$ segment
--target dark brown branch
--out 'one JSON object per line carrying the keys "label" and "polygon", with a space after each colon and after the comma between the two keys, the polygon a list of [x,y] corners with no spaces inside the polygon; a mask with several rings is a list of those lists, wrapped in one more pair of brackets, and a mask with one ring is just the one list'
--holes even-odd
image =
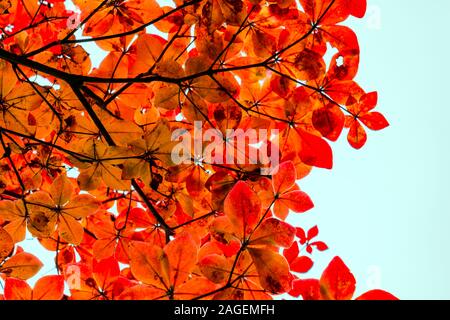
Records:
{"label": "dark brown branch", "polygon": [[126,32],[109,35],[96,37],[95,38],[79,39],[69,40],[71,39],[65,39],[58,41],[53,42],[41,48],[31,52],[24,57],[31,57],[58,45],[69,44],[78,44],[92,42],[97,41],[108,40],[122,37],[134,35],[144,30],[148,27],[187,7],[198,3],[203,0],[192,0],[194,1],[187,2],[180,6],[175,8],[152,20],[147,23],[140,26],[132,30]]}
{"label": "dark brown branch", "polygon": [[217,214],[217,211],[212,211],[208,213],[201,216],[188,221],[176,226],[171,229],[176,230],[178,229],[189,225],[199,221],[215,215]]}
{"label": "dark brown branch", "polygon": [[[94,123],[99,130],[101,134],[110,146],[116,146],[116,144],[111,136],[81,91],[74,83],[69,83],[73,91],[88,113]],[[136,191],[157,221],[165,231],[167,240],[170,240],[170,236],[173,234],[173,230],[167,224],[164,219],[157,211],[135,179],[131,179],[131,183],[133,187]]]}
{"label": "dark brown branch", "polygon": [[78,160],[82,162],[92,162],[96,160],[92,158],[91,157],[68,150],[60,146],[53,143],[47,142],[48,141],[38,139],[32,136],[26,135],[22,133],[11,130],[6,128],[0,127],[0,132],[1,130],[6,137],[6,133],[22,138],[30,140],[36,142],[36,144],[40,145],[44,145],[62,152],[72,156]]}

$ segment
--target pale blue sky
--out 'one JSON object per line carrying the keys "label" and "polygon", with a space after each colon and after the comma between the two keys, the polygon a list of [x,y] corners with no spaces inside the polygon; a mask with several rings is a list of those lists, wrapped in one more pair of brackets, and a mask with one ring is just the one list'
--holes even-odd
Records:
{"label": "pale blue sky", "polygon": [[[450,205],[449,198],[450,162],[448,120],[450,113],[450,105],[446,97],[447,76],[450,72],[448,60],[448,21],[450,17],[450,2],[446,0],[433,0],[425,3],[417,0],[369,0],[369,15],[363,20],[352,20],[350,23],[358,35],[361,47],[361,66],[357,81],[368,91],[378,90],[379,94],[379,110],[383,112],[391,123],[391,127],[381,132],[369,134],[369,142],[363,150],[355,151],[348,146],[344,137],[334,145],[335,166],[332,171],[316,170],[307,178],[301,182],[301,187],[310,194],[317,206],[314,210],[295,219],[301,226],[309,227],[318,224],[320,229],[320,239],[326,241],[331,248],[328,252],[316,255],[317,262],[310,276],[318,276],[334,255],[340,255],[353,271],[359,283],[357,290],[359,294],[378,285],[404,299],[450,299],[450,261],[448,246],[450,242]],[[51,271],[52,255],[45,254],[48,258],[48,264],[41,274]],[[37,250],[33,242],[24,242],[26,248],[32,251]]]}

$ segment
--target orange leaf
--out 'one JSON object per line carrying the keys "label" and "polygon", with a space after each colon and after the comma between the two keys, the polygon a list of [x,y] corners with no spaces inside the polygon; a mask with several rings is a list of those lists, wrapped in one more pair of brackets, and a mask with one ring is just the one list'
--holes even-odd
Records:
{"label": "orange leaf", "polygon": [[9,234],[9,233],[5,231],[1,226],[0,229],[0,265],[4,260],[4,259],[8,257],[12,252],[14,248],[14,242],[12,238]]}
{"label": "orange leaf", "polygon": [[75,245],[79,245],[82,241],[84,233],[84,230],[80,223],[73,217],[67,214],[62,214],[59,218],[58,230],[61,238],[67,242]]}
{"label": "orange leaf", "polygon": [[50,193],[56,205],[62,206],[66,204],[71,198],[73,193],[73,185],[65,175],[59,175],[53,182],[50,188]]}
{"label": "orange leaf", "polygon": [[259,280],[263,288],[274,294],[279,294],[287,292],[291,290],[292,281],[292,277],[289,271],[289,265],[285,258],[277,253],[267,249],[268,248],[262,249],[251,248],[249,251],[251,255],[259,274]]}
{"label": "orange leaf", "polygon": [[164,251],[167,255],[170,267],[170,284],[174,287],[184,282],[189,276],[195,266],[197,262],[197,254],[198,250],[197,245],[193,239],[189,234],[185,233],[181,235],[176,237],[175,239],[165,246]]}
{"label": "orange leaf", "polygon": [[[195,278],[186,282],[180,286],[175,290],[175,299],[184,300],[190,300],[200,296],[205,293],[212,292],[218,288],[218,286],[209,280],[205,278],[201,277],[195,277]],[[208,296],[204,298],[206,299],[210,298],[211,300],[212,296]]]}
{"label": "orange leaf", "polygon": [[15,243],[20,242],[24,240],[26,235],[26,224],[27,224],[25,211],[22,203],[18,201],[15,202],[7,200],[2,200],[0,203],[0,217],[5,220],[10,222],[5,226],[4,225],[4,230],[9,233]]}
{"label": "orange leaf", "polygon": [[296,228],[282,221],[272,218],[268,218],[262,222],[252,235],[249,245],[251,246],[268,245],[274,245],[280,247],[289,248],[293,244],[295,237],[296,232]]}
{"label": "orange leaf", "polygon": [[227,280],[231,267],[225,257],[217,254],[212,254],[206,256],[199,261],[199,266],[202,273],[210,280],[215,283],[221,283]]}
{"label": "orange leaf", "polygon": [[143,285],[137,285],[132,287],[125,290],[119,295],[118,300],[152,300],[164,297],[165,293],[159,289],[154,287]]}
{"label": "orange leaf", "polygon": [[41,261],[33,255],[25,252],[21,252],[13,256],[6,261],[0,268],[0,273],[3,273],[10,277],[14,277],[23,280],[27,280],[32,277],[41,269],[43,265]]}
{"label": "orange leaf", "polygon": [[169,272],[169,262],[166,254],[162,248],[143,242],[139,242],[135,241],[130,244],[130,263],[131,271],[135,278],[146,284],[154,286],[161,289],[168,288],[170,287]]}
{"label": "orange leaf", "polygon": [[64,294],[64,277],[56,275],[54,276],[46,276],[38,280],[35,285],[33,291],[33,300],[61,300]]}

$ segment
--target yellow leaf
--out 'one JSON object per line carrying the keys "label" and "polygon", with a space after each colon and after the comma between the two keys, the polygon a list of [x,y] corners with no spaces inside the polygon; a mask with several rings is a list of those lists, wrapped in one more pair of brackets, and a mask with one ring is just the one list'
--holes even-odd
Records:
{"label": "yellow leaf", "polygon": [[180,104],[180,89],[178,85],[174,84],[164,84],[162,83],[155,87],[154,92],[155,90],[155,96],[153,102],[154,106],[160,109],[172,110],[177,108]]}
{"label": "yellow leaf", "polygon": [[50,188],[50,193],[55,204],[59,206],[63,206],[64,205],[69,201],[72,196],[73,192],[73,188],[72,184],[66,175],[62,174],[56,178],[53,182]]}
{"label": "yellow leaf", "polygon": [[252,248],[249,250],[258,272],[259,276],[259,280],[262,287],[271,293],[276,294],[284,293],[290,291],[292,282],[290,273],[289,264],[285,258],[276,252],[270,250],[270,248],[264,248],[260,249]]}
{"label": "yellow leaf", "polygon": [[70,244],[79,245],[82,241],[84,233],[84,230],[80,223],[73,217],[67,214],[59,214],[58,228],[59,234],[62,239]]}
{"label": "yellow leaf", "polygon": [[46,210],[30,210],[29,215],[28,223],[27,225],[28,229],[33,236],[43,238],[49,237],[55,230],[57,218],[57,213]]}
{"label": "yellow leaf", "polygon": [[24,208],[23,203],[16,201],[16,202],[4,200],[0,202],[0,217],[4,220],[9,222],[4,228],[11,236],[16,243],[24,240],[26,233],[26,216]]}
{"label": "yellow leaf", "polygon": [[93,214],[96,212],[99,206],[99,202],[92,196],[87,194],[83,194],[75,196],[69,202],[63,209],[64,213],[68,214],[77,219],[81,219]]}

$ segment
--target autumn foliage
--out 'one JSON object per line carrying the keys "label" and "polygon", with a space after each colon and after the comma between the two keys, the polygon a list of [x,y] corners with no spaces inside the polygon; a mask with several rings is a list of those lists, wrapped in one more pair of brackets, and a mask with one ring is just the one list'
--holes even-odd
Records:
{"label": "autumn foliage", "polygon": [[[388,126],[386,119],[376,111],[377,93],[365,91],[353,80],[358,70],[360,50],[355,32],[341,24],[350,16],[362,18],[366,10],[366,0],[175,0],[172,8],[154,0],[72,0],[80,14],[68,10],[64,0],[0,0],[0,274],[4,281],[3,299],[271,299],[274,295],[285,294],[306,299],[353,299],[356,280],[340,258],[335,258],[319,280],[307,279],[306,274],[313,265],[313,255],[328,248],[319,238],[317,227],[306,230],[287,222],[313,208],[313,200],[295,183],[309,174],[313,167],[332,169],[331,142],[336,141],[345,130],[350,145],[359,150],[367,141],[367,129],[380,130]],[[170,156],[175,144],[170,135],[176,129],[192,131],[194,121],[202,121],[204,128],[218,130],[260,128],[279,133],[274,141],[281,163],[271,176],[261,174],[262,163],[218,164],[198,160],[193,153],[190,163],[174,164]],[[44,249],[55,253],[55,275],[42,277],[32,287],[27,282],[44,266],[37,256],[23,251],[19,244],[27,238],[34,237]],[[359,299],[395,298],[384,291],[370,291]],[[90,59],[100,52],[107,52],[100,64],[94,67]]]}

